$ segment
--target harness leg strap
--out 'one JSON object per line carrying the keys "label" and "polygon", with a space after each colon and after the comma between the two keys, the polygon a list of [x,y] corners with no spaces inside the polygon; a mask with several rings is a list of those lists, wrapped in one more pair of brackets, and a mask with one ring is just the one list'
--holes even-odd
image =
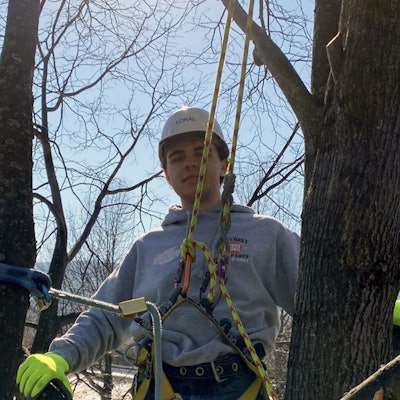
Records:
{"label": "harness leg strap", "polygon": [[260,378],[256,378],[253,382],[246,390],[238,399],[239,400],[256,400],[257,397],[260,391],[262,383],[262,379]]}

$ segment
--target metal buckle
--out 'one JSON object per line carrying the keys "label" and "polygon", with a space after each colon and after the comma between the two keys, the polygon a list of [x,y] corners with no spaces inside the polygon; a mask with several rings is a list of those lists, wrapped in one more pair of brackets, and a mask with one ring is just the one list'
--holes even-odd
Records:
{"label": "metal buckle", "polygon": [[[223,367],[221,366],[216,366],[214,361],[211,361],[211,367],[214,377],[216,381],[216,382],[220,383],[224,382],[228,380],[228,378],[221,379],[219,375],[219,374],[223,372]],[[218,371],[219,369],[220,371],[220,372]]]}

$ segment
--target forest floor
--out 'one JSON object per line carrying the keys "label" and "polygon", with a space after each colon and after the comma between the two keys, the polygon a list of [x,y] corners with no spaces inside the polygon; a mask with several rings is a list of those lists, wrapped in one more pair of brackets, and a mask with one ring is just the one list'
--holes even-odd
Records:
{"label": "forest floor", "polygon": [[[99,393],[95,388],[91,387],[86,379],[82,379],[70,378],[71,385],[74,393],[74,400],[101,400],[101,397]],[[129,393],[132,386],[133,376],[121,374],[122,375],[114,376],[114,385],[112,393],[112,400],[129,400],[132,398]]]}

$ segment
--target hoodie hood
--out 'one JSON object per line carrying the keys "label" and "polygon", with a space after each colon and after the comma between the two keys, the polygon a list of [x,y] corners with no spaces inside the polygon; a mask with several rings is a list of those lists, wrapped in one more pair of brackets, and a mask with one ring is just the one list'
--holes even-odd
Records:
{"label": "hoodie hood", "polygon": [[[179,205],[171,205],[168,209],[161,226],[166,226],[172,224],[186,222],[188,221],[188,217],[191,218],[192,211],[184,209]],[[252,208],[234,203],[231,207],[230,212],[233,213],[240,213],[253,214],[255,213]],[[214,214],[216,217],[221,211],[221,204],[217,204],[216,206],[209,210],[205,211],[200,211],[199,216],[203,215],[206,216],[211,216]]]}

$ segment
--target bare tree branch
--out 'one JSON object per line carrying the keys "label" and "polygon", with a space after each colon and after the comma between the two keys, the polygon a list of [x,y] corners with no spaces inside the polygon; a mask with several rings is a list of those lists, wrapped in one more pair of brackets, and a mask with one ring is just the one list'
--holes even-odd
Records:
{"label": "bare tree branch", "polygon": [[400,370],[400,356],[397,357],[382,367],[367,379],[344,395],[340,400],[374,400],[382,399],[400,400],[400,382],[399,378]]}
{"label": "bare tree branch", "polygon": [[[268,170],[254,191],[253,194],[247,204],[248,206],[252,206],[255,202],[259,200],[266,195],[274,188],[278,186],[283,182],[286,181],[291,174],[298,169],[298,168],[304,161],[303,157],[291,163],[291,166],[293,166],[288,173],[282,175],[282,172],[290,167],[286,166],[275,174],[273,174],[274,169],[276,168],[289,146],[296,134],[299,128],[299,124],[296,124],[295,128],[293,129],[292,133],[281,150],[278,154]],[[263,186],[272,178],[278,174],[281,175],[281,179],[276,182],[265,190],[261,191]]]}
{"label": "bare tree branch", "polygon": [[[254,43],[258,62],[259,65],[266,65],[269,70],[277,82],[297,117],[302,128],[305,136],[318,125],[318,107],[312,96],[282,50],[276,45],[265,31],[253,21],[252,27],[251,38]],[[235,5],[234,20],[243,32],[246,32],[247,14],[237,1]],[[229,4],[229,0],[221,0],[227,8]]]}

